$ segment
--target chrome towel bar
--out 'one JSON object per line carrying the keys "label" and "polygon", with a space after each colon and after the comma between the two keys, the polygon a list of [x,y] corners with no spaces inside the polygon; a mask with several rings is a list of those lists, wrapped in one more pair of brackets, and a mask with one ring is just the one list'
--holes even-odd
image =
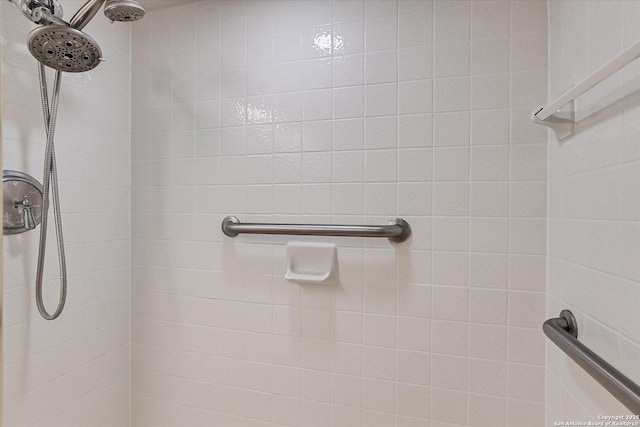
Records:
{"label": "chrome towel bar", "polygon": [[382,237],[387,238],[391,241],[397,243],[405,241],[411,234],[411,230],[409,224],[402,219],[397,218],[382,226],[374,225],[343,225],[321,224],[283,224],[261,223],[242,223],[234,216],[227,216],[222,222],[222,230],[224,234],[230,237],[234,237],[240,234],[270,234],[293,235],[339,236],[358,237]]}
{"label": "chrome towel bar", "polygon": [[559,318],[552,318],[543,323],[543,330],[546,336],[570,357],[591,376],[634,414],[640,414],[640,387],[630,379],[577,340],[578,334],[578,328],[574,315],[568,310],[562,310]]}

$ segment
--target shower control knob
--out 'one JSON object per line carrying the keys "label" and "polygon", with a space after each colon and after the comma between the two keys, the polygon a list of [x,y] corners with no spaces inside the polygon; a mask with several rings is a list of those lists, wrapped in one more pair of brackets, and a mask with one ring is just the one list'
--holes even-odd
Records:
{"label": "shower control knob", "polygon": [[26,230],[30,230],[35,229],[37,225],[33,211],[31,207],[31,202],[26,194],[21,202],[16,202],[17,205],[23,205],[23,225]]}
{"label": "shower control knob", "polygon": [[42,186],[35,178],[21,172],[9,170],[4,170],[3,173],[3,234],[8,235],[17,234],[32,230],[41,222],[43,197],[43,190]]}

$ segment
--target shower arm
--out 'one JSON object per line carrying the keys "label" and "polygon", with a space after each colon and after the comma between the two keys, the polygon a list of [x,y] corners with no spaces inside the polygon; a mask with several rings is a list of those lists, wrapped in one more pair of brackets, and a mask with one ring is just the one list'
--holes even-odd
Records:
{"label": "shower arm", "polygon": [[68,26],[69,24],[65,21],[56,16],[46,7],[39,7],[33,10],[33,21],[38,24],[45,25],[55,25]]}
{"label": "shower arm", "polygon": [[82,30],[93,18],[103,5],[106,0],[88,0],[75,14],[72,18],[70,22],[70,26],[78,30]]}
{"label": "shower arm", "polygon": [[7,0],[14,4],[28,19],[37,24],[46,25],[59,25],[68,26],[69,24],[62,19],[63,13],[61,5],[56,1],[53,2],[53,8],[39,0]]}

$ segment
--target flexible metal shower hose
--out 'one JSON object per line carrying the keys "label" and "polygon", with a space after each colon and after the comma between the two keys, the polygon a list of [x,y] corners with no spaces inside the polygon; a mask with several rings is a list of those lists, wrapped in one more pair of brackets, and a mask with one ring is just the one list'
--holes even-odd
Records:
{"label": "flexible metal shower hose", "polygon": [[[62,72],[56,71],[51,104],[49,104],[46,74],[44,65],[40,63],[38,72],[40,84],[43,113],[47,138],[44,161],[42,213],[36,280],[36,302],[39,313],[45,320],[53,320],[61,315],[66,301],[67,285],[66,261],[65,256],[59,195],[56,160],[55,156],[54,139],[58,108],[61,77]],[[49,314],[44,305],[42,292],[45,260],[50,187],[51,187],[57,244],[60,275],[60,295],[57,308],[53,314]]]}

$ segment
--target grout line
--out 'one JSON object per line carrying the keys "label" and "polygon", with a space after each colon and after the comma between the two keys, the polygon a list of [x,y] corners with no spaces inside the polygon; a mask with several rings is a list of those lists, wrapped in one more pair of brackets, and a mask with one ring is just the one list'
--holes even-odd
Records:
{"label": "grout line", "polygon": [[[435,210],[434,205],[435,200],[434,193],[436,145],[434,119],[435,101],[433,96],[435,85],[435,47],[435,11],[434,2],[431,2],[431,85],[432,89],[431,112],[431,175],[430,179],[431,195],[430,205],[431,209],[430,215],[431,219],[431,236],[433,236],[435,231],[434,218],[434,214]],[[430,266],[430,280],[431,284],[429,293],[430,297],[429,329],[429,411],[429,419],[432,420],[432,409],[434,405],[432,382],[433,362],[433,314],[434,310],[433,291],[434,249],[431,241]]]}
{"label": "grout line", "polygon": [[468,57],[469,61],[468,78],[468,86],[469,100],[467,116],[469,121],[469,134],[467,142],[468,163],[467,168],[468,179],[467,186],[467,269],[467,302],[466,325],[467,340],[466,345],[466,383],[465,392],[466,403],[465,424],[469,423],[470,404],[469,393],[469,385],[471,381],[470,351],[471,343],[470,331],[472,298],[471,293],[471,228],[472,224],[471,209],[472,156],[471,135],[472,88],[471,51],[473,28],[473,17],[474,9],[473,4],[470,0],[469,5],[469,48]]}
{"label": "grout line", "polygon": [[[396,76],[395,80],[396,100],[396,113],[394,117],[396,125],[395,130],[396,142],[395,147],[395,162],[396,166],[395,177],[395,189],[396,197],[395,216],[399,216],[401,192],[400,191],[400,158],[399,143],[400,139],[399,130],[400,95],[399,72],[400,50],[400,2],[395,2],[396,16],[396,45],[395,60],[396,58],[395,70]],[[394,419],[396,427],[398,427],[398,409],[399,393],[398,388],[399,384],[398,375],[399,368],[398,345],[398,300],[400,280],[400,259],[398,251],[394,251],[395,271],[395,302],[394,307],[395,311],[394,316],[394,385],[394,413]]]}
{"label": "grout line", "polygon": [[512,294],[512,285],[509,281],[511,270],[510,266],[512,257],[511,249],[512,196],[512,173],[511,164],[512,144],[511,121],[513,113],[511,84],[512,80],[512,60],[511,53],[513,45],[512,28],[511,24],[513,17],[512,3],[509,1],[509,22],[508,27],[509,39],[508,62],[509,88],[508,102],[509,120],[507,127],[509,139],[508,152],[508,161],[507,168],[508,172],[507,179],[508,220],[507,231],[507,249],[508,253],[507,260],[507,277],[506,322],[505,338],[506,348],[505,375],[506,373],[505,384],[505,419],[508,420],[509,408],[509,381],[511,366],[509,354],[510,350],[509,330],[511,323],[509,305],[510,298]]}

